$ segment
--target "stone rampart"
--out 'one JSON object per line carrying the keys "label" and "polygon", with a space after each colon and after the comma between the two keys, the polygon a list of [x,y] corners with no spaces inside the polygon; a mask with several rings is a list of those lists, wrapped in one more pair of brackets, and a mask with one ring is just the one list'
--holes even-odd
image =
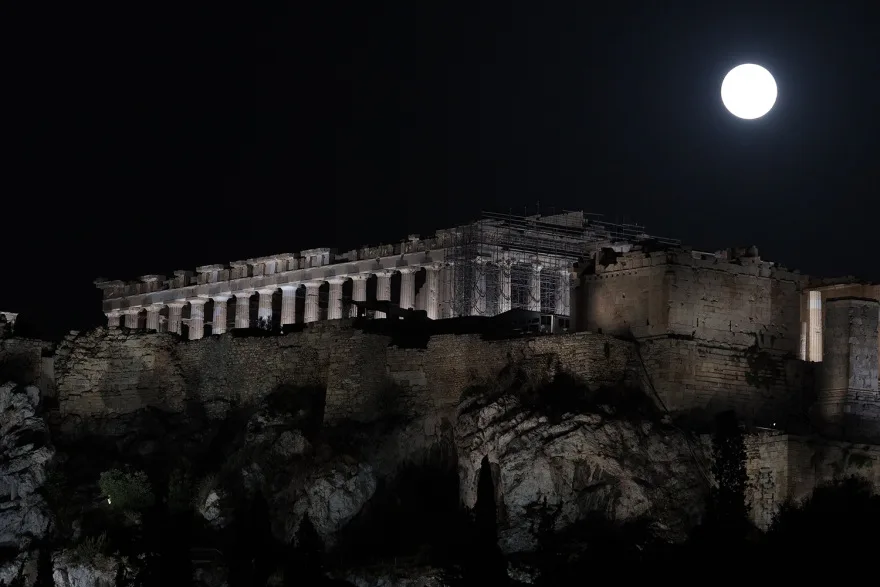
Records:
{"label": "stone rampart", "polygon": [[715,343],[745,346],[757,344],[763,347],[793,353],[797,353],[800,335],[800,294],[805,278],[757,258],[742,258],[735,262],[684,249],[652,251],[632,251],[598,259],[593,273],[584,275],[577,293],[577,329],[643,338],[669,335],[686,336]]}
{"label": "stone rampart", "polygon": [[753,424],[767,426],[788,426],[805,414],[811,385],[810,368],[807,363],[792,358],[788,353],[771,349],[714,344],[683,338],[668,337],[641,341],[640,352],[653,386],[671,412],[703,412],[707,417],[725,410],[734,410],[738,416]]}
{"label": "stone rampart", "polygon": [[781,505],[788,501],[797,502],[807,498],[817,486],[834,480],[854,476],[863,478],[870,482],[876,491],[880,492],[880,446],[842,442],[813,437],[790,435],[777,431],[767,430],[750,434],[746,438],[747,461],[746,465],[749,482],[747,494],[752,520],[762,529],[769,527]]}
{"label": "stone rampart", "polygon": [[12,382],[25,385],[35,385],[40,389],[43,396],[54,395],[53,361],[50,355],[52,345],[40,340],[21,338],[0,339],[0,384],[7,382]]}
{"label": "stone rampart", "polygon": [[96,418],[125,414],[150,406],[181,413],[190,401],[221,411],[227,404],[248,405],[282,386],[316,386],[326,389],[325,421],[331,423],[340,419],[370,417],[387,393],[397,394],[393,399],[410,411],[423,414],[453,408],[468,385],[490,383],[507,365],[537,361],[541,369],[566,371],[597,387],[624,382],[633,363],[634,344],[611,337],[589,333],[484,341],[477,335],[442,335],[430,337],[427,348],[404,348],[392,345],[390,336],[366,333],[360,330],[325,324],[282,336],[258,337],[220,336],[197,341],[183,341],[172,335],[101,329],[67,338],[57,350],[56,367],[60,416]]}

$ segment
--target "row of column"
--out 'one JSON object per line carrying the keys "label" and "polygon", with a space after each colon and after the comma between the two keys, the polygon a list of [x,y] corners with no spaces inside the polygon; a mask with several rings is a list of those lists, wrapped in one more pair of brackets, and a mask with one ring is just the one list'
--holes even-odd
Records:
{"label": "row of column", "polygon": [[[190,304],[189,338],[196,339],[203,337],[205,304],[213,299],[212,331],[215,335],[225,333],[227,323],[227,304],[232,297],[236,298],[235,329],[250,328],[250,300],[253,295],[259,296],[257,320],[271,324],[273,317],[272,298],[281,289],[280,324],[287,325],[296,323],[296,293],[300,286],[305,287],[305,304],[303,322],[308,323],[320,320],[319,290],[326,281],[329,286],[327,320],[343,319],[342,291],[345,281],[352,279],[352,300],[367,301],[367,281],[372,274],[376,276],[376,300],[391,301],[391,276],[396,272],[401,273],[399,306],[405,309],[416,308],[416,273],[424,267],[406,267],[398,269],[336,277],[297,284],[293,283],[270,288],[239,291],[189,299],[107,313],[108,321],[111,327],[118,325],[120,316],[124,317],[125,326],[133,329],[139,326],[140,312],[146,310],[146,329],[159,330],[161,310],[167,306],[167,331],[178,333],[182,332],[183,310],[186,304]],[[451,272],[455,268],[450,264],[425,266],[426,278],[423,288],[424,306],[430,319],[454,317],[449,308],[442,308],[441,299],[444,295],[448,303],[454,295],[454,291],[441,291],[452,287]],[[512,291],[511,264],[499,266],[498,313],[506,312],[512,308]],[[533,264],[529,272],[527,309],[541,312],[541,265]],[[560,279],[556,299],[556,313],[562,315],[570,314],[570,292],[567,279]],[[486,315],[486,295],[485,272],[480,271],[477,287],[484,293],[475,298],[472,311],[478,315]],[[357,316],[357,308],[353,305],[348,316]],[[386,317],[384,312],[376,312],[377,319]],[[448,272],[441,278],[441,269]]]}
{"label": "row of column", "polygon": [[[167,331],[177,333],[182,332],[183,310],[186,304],[190,304],[189,339],[198,339],[203,337],[205,319],[204,314],[205,306],[209,300],[213,300],[212,332],[217,335],[226,332],[227,316],[227,302],[234,296],[236,300],[235,329],[250,328],[250,299],[255,294],[259,296],[257,320],[272,323],[272,298],[277,290],[281,289],[281,325],[287,325],[296,323],[296,293],[301,285],[305,287],[304,323],[311,323],[320,320],[319,290],[325,281],[329,284],[328,320],[343,319],[342,291],[345,280],[352,279],[352,300],[363,302],[367,301],[367,281],[372,274],[377,276],[376,300],[391,300],[391,277],[395,271],[401,273],[400,308],[415,308],[415,273],[422,267],[406,267],[396,270],[391,270],[311,281],[300,284],[288,284],[272,288],[250,290],[182,300],[106,313],[109,327],[117,327],[121,316],[127,328],[138,329],[141,311],[146,311],[146,329],[159,330],[161,310],[167,306]],[[437,289],[439,266],[426,266],[426,307],[429,319],[439,319],[439,297]],[[357,307],[352,306],[348,316],[357,317]],[[376,317],[385,318],[385,312],[376,312]]]}

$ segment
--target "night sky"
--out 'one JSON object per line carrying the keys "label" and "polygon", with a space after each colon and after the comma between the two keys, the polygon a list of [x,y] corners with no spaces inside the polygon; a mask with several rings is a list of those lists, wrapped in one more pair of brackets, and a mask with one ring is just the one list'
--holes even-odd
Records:
{"label": "night sky", "polygon": [[[91,282],[98,276],[119,279],[314,247],[350,248],[422,235],[475,218],[483,210],[525,212],[580,209],[646,225],[648,232],[681,239],[704,251],[757,243],[763,257],[809,273],[880,279],[878,222],[880,175],[880,26],[869,2],[582,2],[373,2],[298,2],[261,7],[193,9],[177,2],[171,10],[148,5],[5,8],[4,36],[9,43],[3,64],[4,144],[0,310],[19,311],[33,333],[48,337],[101,322],[100,297]],[[780,96],[770,115],[756,121],[739,121],[724,110],[718,91],[726,71],[742,62],[757,62],[773,72]]]}

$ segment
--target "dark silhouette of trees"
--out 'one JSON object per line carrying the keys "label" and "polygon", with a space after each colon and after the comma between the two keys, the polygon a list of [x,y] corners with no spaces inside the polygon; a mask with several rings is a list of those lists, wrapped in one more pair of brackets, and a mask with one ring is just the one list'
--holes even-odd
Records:
{"label": "dark silhouette of trees", "polygon": [[748,514],[745,498],[745,493],[747,484],[745,440],[743,430],[734,412],[728,411],[718,415],[716,419],[716,429],[713,438],[713,461],[712,470],[716,484],[711,492],[708,510],[708,522],[727,538],[737,540],[742,539],[748,528]]}

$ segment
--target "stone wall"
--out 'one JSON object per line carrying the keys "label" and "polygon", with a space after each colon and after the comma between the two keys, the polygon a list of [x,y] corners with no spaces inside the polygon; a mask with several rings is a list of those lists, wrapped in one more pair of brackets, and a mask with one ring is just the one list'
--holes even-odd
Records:
{"label": "stone wall", "polygon": [[640,345],[642,359],[651,377],[651,382],[671,412],[704,412],[708,421],[712,414],[731,409],[740,417],[752,424],[767,426],[785,426],[805,417],[811,384],[810,365],[792,358],[788,353],[776,350],[716,344],[712,345],[699,341],[669,337],[642,341]]}
{"label": "stone wall", "polygon": [[825,322],[823,334],[823,360],[819,368],[817,414],[820,425],[827,431],[836,435],[875,435],[880,424],[880,389],[878,385],[878,323],[880,319],[880,303],[875,299],[846,297],[828,299],[825,305]]}
{"label": "stone wall", "polygon": [[577,329],[643,338],[670,334],[719,343],[744,346],[757,345],[785,352],[797,353],[800,339],[800,293],[805,278],[754,257],[744,257],[733,261],[683,248],[650,252],[639,250],[613,254],[597,254],[595,266],[584,275],[576,292],[577,305]]}
{"label": "stone wall", "polygon": [[788,501],[798,502],[810,496],[814,489],[821,484],[851,476],[861,477],[869,481],[876,491],[880,491],[880,446],[848,443],[804,436],[791,435],[776,431],[768,430],[750,434],[746,437],[748,486],[747,499],[753,520],[759,528],[766,529],[772,522],[781,505]]}
{"label": "stone wall", "polygon": [[51,345],[43,341],[23,338],[0,339],[0,384],[8,382],[36,386],[40,389],[43,396],[53,396],[55,392],[53,372],[53,363],[50,356],[45,356],[51,354]]}
{"label": "stone wall", "polygon": [[326,389],[325,421],[332,423],[340,419],[370,417],[388,401],[397,402],[401,409],[423,414],[452,409],[469,385],[491,383],[506,366],[528,361],[542,369],[567,371],[596,387],[624,382],[633,364],[634,344],[611,337],[587,333],[485,341],[477,335],[440,335],[431,337],[426,348],[403,348],[392,345],[390,336],[366,333],[340,322],[319,324],[284,336],[253,337],[219,336],[197,341],[184,341],[172,335],[101,329],[67,337],[58,349],[55,363],[61,417],[100,418],[128,413],[150,406],[177,412],[184,411],[192,400],[212,413],[222,414],[228,404],[251,405],[281,386],[316,386]]}

